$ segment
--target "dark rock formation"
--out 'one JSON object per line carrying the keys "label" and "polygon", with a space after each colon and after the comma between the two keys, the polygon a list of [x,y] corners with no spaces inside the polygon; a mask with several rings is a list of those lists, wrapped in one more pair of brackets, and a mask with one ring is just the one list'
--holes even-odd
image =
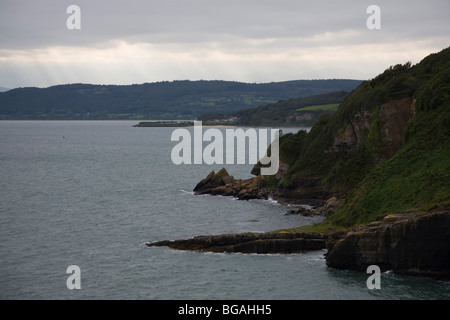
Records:
{"label": "dark rock formation", "polygon": [[370,128],[369,118],[372,115],[367,111],[356,113],[353,117],[347,124],[335,137],[332,147],[325,152],[330,153],[334,152],[345,153],[357,150],[366,133]]}
{"label": "dark rock formation", "polygon": [[311,209],[312,215],[317,215],[327,217],[336,212],[344,202],[345,198],[344,196],[338,195],[339,196],[334,196],[325,201],[325,203],[321,206]]}
{"label": "dark rock formation", "polygon": [[400,99],[390,99],[387,103],[383,104],[377,114],[372,114],[367,111],[356,113],[347,124],[335,137],[332,147],[325,152],[330,153],[336,152],[341,153],[346,153],[358,150],[362,143],[366,138],[368,133],[371,129],[371,121],[377,118],[380,124],[372,129],[379,131],[378,134],[383,145],[382,149],[374,152],[374,163],[377,165],[391,158],[404,144],[404,134],[408,121],[415,115],[415,99],[411,97]]}
{"label": "dark rock formation", "polygon": [[288,210],[285,215],[299,215],[309,217],[314,215],[314,213],[312,210],[301,207],[297,209],[298,210],[292,209]]}
{"label": "dark rock formation", "polygon": [[217,173],[216,174],[214,170],[204,179],[199,182],[196,186],[193,191],[197,194],[201,194],[210,193],[213,189],[224,186],[228,183],[230,183],[234,182],[234,177],[230,176],[227,171],[227,170],[223,168]]}
{"label": "dark rock formation", "polygon": [[374,222],[346,233],[332,235],[327,240],[328,253],[326,259],[328,266],[340,269],[350,269],[365,272],[369,265],[377,265],[384,271],[391,270],[399,274],[429,276],[439,278],[450,279],[450,211],[430,213],[408,213],[387,215],[383,220]]}
{"label": "dark rock formation", "polygon": [[[265,183],[265,176],[259,176],[248,179],[236,179],[228,174],[227,170],[224,168],[217,172],[213,171],[204,179],[199,182],[194,189],[194,194],[199,195],[205,194],[237,197],[239,200],[262,199],[267,199],[271,196],[282,204],[292,204],[309,205],[319,207],[326,205],[326,201],[330,199],[334,194],[324,190],[320,179],[311,177],[303,179],[297,182],[293,188],[283,188],[269,189],[264,187]],[[316,211],[314,214],[324,215],[324,213],[320,213]]]}
{"label": "dark rock formation", "polygon": [[261,176],[244,180],[237,180],[232,176],[229,175],[226,169],[222,169],[216,173],[213,171],[204,179],[197,184],[193,191],[197,195],[206,194],[228,196],[234,196],[241,200],[258,199],[268,199],[268,193],[266,189],[261,188],[264,178]]}
{"label": "dark rock formation", "polygon": [[317,233],[292,233],[270,232],[261,234],[253,233],[231,234],[208,236],[200,236],[185,240],[163,241],[145,244],[150,247],[159,247],[164,246],[180,250],[189,250],[222,253],[235,253],[233,252],[262,254],[275,253],[297,253],[325,249],[325,236]]}
{"label": "dark rock formation", "polygon": [[342,204],[345,198],[338,198],[334,196],[326,200],[324,204],[320,206],[311,208],[307,208],[301,207],[297,209],[289,209],[285,215],[300,215],[309,217],[312,216],[321,216],[326,217],[336,212]]}
{"label": "dark rock formation", "polygon": [[317,207],[323,206],[328,199],[334,195],[325,189],[322,184],[322,179],[318,177],[310,177],[303,177],[288,187],[277,187],[270,190],[270,195],[281,204],[306,205]]}

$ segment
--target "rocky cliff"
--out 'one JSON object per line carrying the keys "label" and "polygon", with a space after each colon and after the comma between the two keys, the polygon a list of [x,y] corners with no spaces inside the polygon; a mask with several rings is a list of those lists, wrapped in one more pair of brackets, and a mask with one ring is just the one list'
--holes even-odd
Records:
{"label": "rocky cliff", "polygon": [[358,151],[369,140],[374,143],[378,143],[379,148],[371,147],[374,154],[374,164],[376,165],[391,158],[403,145],[405,141],[404,136],[408,121],[413,118],[415,111],[414,105],[415,100],[412,96],[400,99],[391,99],[373,111],[361,111],[352,116],[345,127],[340,130],[335,137],[332,146],[325,153],[345,153]]}
{"label": "rocky cliff", "polygon": [[378,265],[383,271],[391,270],[399,274],[428,276],[445,279],[450,279],[450,210],[430,213],[419,213],[412,212],[388,215],[381,220],[336,236],[331,235],[327,244],[328,252],[326,259],[328,266],[341,269],[351,269],[365,272],[369,265]]}

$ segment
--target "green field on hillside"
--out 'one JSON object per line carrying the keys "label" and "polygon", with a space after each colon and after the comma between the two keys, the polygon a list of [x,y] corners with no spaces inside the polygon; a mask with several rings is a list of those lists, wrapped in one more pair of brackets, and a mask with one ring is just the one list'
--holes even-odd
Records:
{"label": "green field on hillside", "polygon": [[309,106],[297,109],[297,111],[312,111],[323,110],[336,111],[340,104],[326,104],[324,105],[317,105]]}

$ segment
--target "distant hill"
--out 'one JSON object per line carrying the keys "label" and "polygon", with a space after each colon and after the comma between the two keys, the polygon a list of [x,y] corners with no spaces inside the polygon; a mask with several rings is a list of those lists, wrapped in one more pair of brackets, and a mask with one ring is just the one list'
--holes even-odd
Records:
{"label": "distant hill", "polygon": [[312,126],[319,118],[324,113],[332,113],[336,111],[339,105],[350,93],[345,91],[326,93],[307,97],[290,99],[249,109],[239,111],[228,114],[206,114],[199,117],[199,120],[206,121],[223,121],[232,120],[230,123],[243,126]]}
{"label": "distant hill", "polygon": [[135,120],[148,119],[195,119],[200,115],[207,113],[228,113],[251,108],[293,98],[304,97],[335,91],[351,91],[362,82],[358,80],[300,80],[259,84],[224,81],[189,81],[184,81],[161,82],[119,86],[115,85],[70,84],[41,88],[30,87],[13,89],[6,92],[0,92],[0,119],[131,119]]}
{"label": "distant hill", "polygon": [[5,92],[11,89],[8,88],[0,87],[0,92]]}

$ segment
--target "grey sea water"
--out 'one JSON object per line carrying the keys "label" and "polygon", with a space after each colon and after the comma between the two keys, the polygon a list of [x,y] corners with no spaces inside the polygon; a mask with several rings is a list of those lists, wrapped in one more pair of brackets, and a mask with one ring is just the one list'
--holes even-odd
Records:
{"label": "grey sea water", "polygon": [[[223,166],[193,165],[173,165],[170,156],[175,143],[170,141],[172,128],[133,128],[134,121],[0,121],[0,299],[269,299],[450,299],[450,283],[423,278],[402,277],[388,272],[381,276],[381,290],[369,290],[365,283],[369,275],[326,268],[323,251],[304,254],[274,255],[215,254],[177,251],[166,248],[149,248],[142,245],[146,242],[193,237],[197,235],[237,232],[260,232],[314,223],[319,219],[284,215],[287,209],[273,201],[238,201],[228,197],[194,196],[191,191],[212,169],[218,170]],[[68,290],[66,269],[72,265],[80,266],[81,273],[81,290]],[[251,165],[235,165],[226,167],[237,178],[249,178]]]}

